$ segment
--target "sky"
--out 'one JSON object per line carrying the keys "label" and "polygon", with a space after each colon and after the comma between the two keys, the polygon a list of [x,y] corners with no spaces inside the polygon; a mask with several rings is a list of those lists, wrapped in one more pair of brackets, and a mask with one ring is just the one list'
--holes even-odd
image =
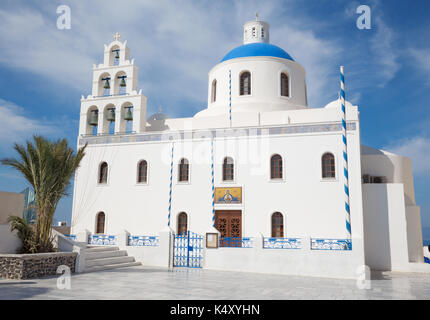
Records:
{"label": "sky", "polygon": [[[430,231],[430,40],[430,2],[426,0],[405,1],[395,0],[370,0],[364,1],[344,0],[214,1],[74,0],[1,0],[0,5],[0,120],[0,158],[14,156],[13,143],[23,143],[34,134],[41,134],[53,139],[66,137],[72,146],[76,147],[81,96],[91,94],[92,66],[103,61],[103,45],[111,42],[116,31],[121,34],[120,40],[126,40],[139,71],[139,87],[148,98],[148,115],[157,112],[160,106],[169,117],[189,117],[206,107],[208,73],[231,49],[242,44],[242,27],[245,22],[254,19],[257,10],[260,18],[270,24],[270,41],[285,50],[306,69],[309,105],[316,108],[324,106],[337,98],[339,90],[339,65],[345,65],[346,99],[359,106],[362,144],[410,157],[413,164],[416,201],[421,208],[422,224]],[[20,192],[29,185],[16,171],[0,165],[0,191]],[[71,11],[71,29],[57,29],[57,8],[61,5],[68,5]],[[54,219],[71,222],[72,195],[61,200]],[[357,8],[366,4],[371,10],[371,29],[357,29]]]}

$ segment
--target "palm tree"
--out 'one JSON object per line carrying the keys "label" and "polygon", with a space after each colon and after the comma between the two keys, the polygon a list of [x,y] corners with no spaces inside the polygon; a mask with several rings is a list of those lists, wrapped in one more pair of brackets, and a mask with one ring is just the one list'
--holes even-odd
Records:
{"label": "palm tree", "polygon": [[19,253],[33,253],[37,252],[37,248],[34,237],[35,234],[31,226],[27,221],[25,217],[23,218],[16,216],[9,216],[8,221],[10,224],[10,228],[11,232],[16,230],[18,238],[21,240],[22,244],[21,249],[20,247]]}
{"label": "palm tree", "polygon": [[56,208],[61,197],[67,194],[67,188],[70,184],[70,180],[85,154],[84,152],[86,145],[78,150],[75,154],[73,149],[69,147],[66,138],[52,142],[41,136],[33,136],[34,144],[28,140],[25,146],[14,143],[14,149],[19,154],[19,159],[11,158],[2,159],[1,164],[10,166],[21,172],[33,188],[35,194],[37,213],[35,235],[38,248],[37,252],[48,252],[53,250],[52,241],[50,235],[53,218]]}

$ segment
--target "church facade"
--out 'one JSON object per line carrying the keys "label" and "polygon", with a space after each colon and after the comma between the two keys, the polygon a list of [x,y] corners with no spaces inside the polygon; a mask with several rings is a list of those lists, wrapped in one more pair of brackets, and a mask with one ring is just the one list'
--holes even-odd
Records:
{"label": "church facade", "polygon": [[[359,108],[346,101],[343,123],[342,103],[340,99],[319,108],[310,108],[307,103],[306,75],[304,68],[282,49],[270,43],[269,24],[258,19],[244,24],[243,44],[232,50],[208,73],[208,107],[189,118],[169,118],[161,112],[147,117],[147,99],[138,88],[138,69],[125,42],[120,42],[118,33],[113,42],[104,47],[104,62],[93,67],[93,93],[81,99],[78,147],[87,144],[86,154],[75,176],[72,227],[73,236],[92,245],[116,245],[124,248],[144,264],[179,267],[200,267],[212,269],[348,277],[354,277],[360,268],[406,271],[424,268],[419,206],[415,204],[411,159],[361,145]],[[344,162],[347,158],[347,182],[346,186]],[[346,130],[344,144],[342,137],[343,124]]]}

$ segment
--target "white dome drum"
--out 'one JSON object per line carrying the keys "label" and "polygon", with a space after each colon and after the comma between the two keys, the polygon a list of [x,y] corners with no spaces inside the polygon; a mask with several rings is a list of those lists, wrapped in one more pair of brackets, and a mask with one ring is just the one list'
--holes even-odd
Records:
{"label": "white dome drum", "polygon": [[197,117],[222,115],[230,112],[230,97],[231,99],[231,113],[242,112],[260,112],[294,110],[307,108],[306,83],[305,70],[301,65],[294,61],[292,57],[282,49],[274,45],[268,43],[269,37],[269,25],[262,21],[249,21],[244,26],[244,44],[232,50],[222,59],[220,63],[211,69],[209,73],[208,90],[208,108],[196,114]]}

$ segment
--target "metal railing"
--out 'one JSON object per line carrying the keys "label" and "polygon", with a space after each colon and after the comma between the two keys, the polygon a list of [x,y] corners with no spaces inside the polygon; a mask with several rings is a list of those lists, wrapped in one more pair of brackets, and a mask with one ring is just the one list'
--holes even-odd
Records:
{"label": "metal railing", "polygon": [[128,246],[159,246],[159,237],[157,236],[134,235],[129,235],[131,236],[128,236]]}
{"label": "metal railing", "polygon": [[65,237],[71,240],[76,241],[76,235],[70,234],[71,235],[67,234],[64,234]]}
{"label": "metal railing", "polygon": [[252,248],[253,246],[253,238],[247,237],[221,237],[219,240],[219,247],[240,248]]}
{"label": "metal railing", "polygon": [[88,134],[81,134],[80,137],[83,138],[89,138],[106,137],[118,136],[131,135],[135,135],[136,133],[136,131],[125,131],[123,132],[106,133]]}
{"label": "metal railing", "polygon": [[115,94],[110,94],[97,96],[93,96],[93,98],[99,98],[110,97],[121,96],[130,95],[130,93],[119,93]]}
{"label": "metal railing", "polygon": [[316,239],[311,239],[311,249],[314,250],[343,250],[345,251],[352,250],[352,241],[349,239],[318,239],[314,238]]}
{"label": "metal railing", "polygon": [[88,237],[88,244],[93,245],[116,245],[117,243],[117,237],[116,235],[98,234],[90,234]]}
{"label": "metal railing", "polygon": [[302,239],[298,238],[276,238],[274,237],[270,238],[266,238],[266,236],[263,240],[263,248],[266,249],[302,249]]}

